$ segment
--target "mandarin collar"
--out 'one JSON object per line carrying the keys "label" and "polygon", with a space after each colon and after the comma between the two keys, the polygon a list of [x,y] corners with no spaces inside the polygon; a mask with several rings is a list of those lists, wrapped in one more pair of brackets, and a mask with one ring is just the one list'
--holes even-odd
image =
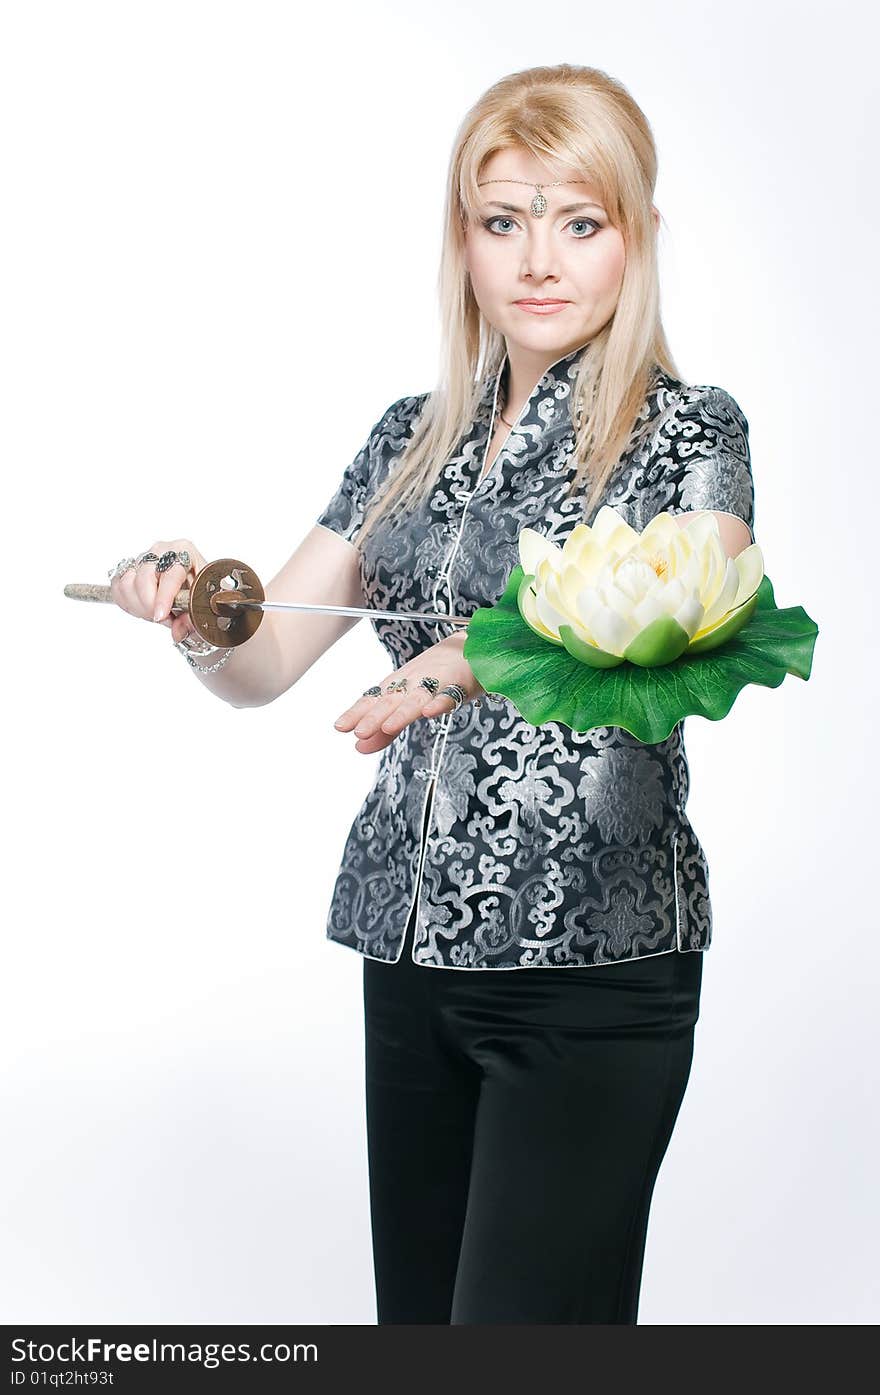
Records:
{"label": "mandarin collar", "polygon": [[[547,367],[534,387],[522,410],[517,425],[540,425],[548,429],[557,429],[562,426],[570,426],[569,401],[574,381],[581,365],[582,356],[590,349],[588,342],[562,356]],[[499,367],[484,377],[479,400],[478,419],[487,426],[491,426],[502,381],[509,365],[509,357],[506,352]]]}

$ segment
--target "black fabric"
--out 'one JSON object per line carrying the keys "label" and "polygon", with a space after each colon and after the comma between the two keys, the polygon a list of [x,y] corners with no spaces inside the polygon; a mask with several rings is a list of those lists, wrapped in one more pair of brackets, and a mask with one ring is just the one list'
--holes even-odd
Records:
{"label": "black fabric", "polygon": [[568,973],[565,969],[425,972],[411,960],[412,916],[397,963],[364,958],[366,1094],[370,1194],[378,1322],[382,1324],[636,1323],[651,1196],[689,1078],[704,956],[675,951]]}

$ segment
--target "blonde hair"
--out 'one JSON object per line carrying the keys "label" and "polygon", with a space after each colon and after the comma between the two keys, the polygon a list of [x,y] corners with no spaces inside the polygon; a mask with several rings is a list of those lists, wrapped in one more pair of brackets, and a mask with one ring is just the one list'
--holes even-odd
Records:
{"label": "blonde hair", "polygon": [[[646,117],[622,84],[597,68],[561,64],[531,68],[502,78],[481,97],[465,117],[456,136],[448,176],[438,288],[441,314],[440,382],[427,397],[412,434],[384,488],[370,502],[357,540],[358,546],[386,514],[426,500],[459,441],[472,426],[486,375],[498,371],[507,352],[503,336],[484,319],[474,296],[464,259],[465,231],[480,202],[476,184],[487,161],[498,151],[520,147],[548,165],[558,178],[573,168],[596,185],[611,223],[621,231],[625,247],[625,267],[615,312],[582,356],[570,396],[576,468],[568,496],[589,482],[583,517],[588,518],[629,441],[647,393],[655,364],[678,378],[661,322],[656,233],[652,207],[657,170],[656,146]],[[577,424],[577,404],[582,407],[580,428]]]}

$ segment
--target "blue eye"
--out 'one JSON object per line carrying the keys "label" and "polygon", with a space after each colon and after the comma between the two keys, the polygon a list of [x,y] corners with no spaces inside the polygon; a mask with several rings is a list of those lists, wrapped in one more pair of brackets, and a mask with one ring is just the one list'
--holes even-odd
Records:
{"label": "blue eye", "polygon": [[[587,237],[592,236],[594,232],[598,231],[601,225],[590,219],[576,219],[571,226],[576,222],[593,230],[585,235]],[[583,240],[582,238],[577,240]]]}
{"label": "blue eye", "polygon": [[[593,235],[600,229],[601,225],[591,219],[585,218],[573,219],[568,226],[572,227],[578,224],[591,230],[581,235],[575,234],[575,240],[585,240]],[[496,231],[492,224],[502,222],[513,225],[514,220],[504,215],[499,215],[483,221],[483,228],[497,236],[506,236],[506,233]]]}

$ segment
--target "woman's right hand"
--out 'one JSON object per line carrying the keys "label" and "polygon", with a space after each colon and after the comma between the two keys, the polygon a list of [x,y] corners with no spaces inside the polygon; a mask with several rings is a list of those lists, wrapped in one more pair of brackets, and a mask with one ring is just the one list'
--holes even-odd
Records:
{"label": "woman's right hand", "polygon": [[188,577],[190,581],[206,564],[206,560],[189,539],[177,539],[170,541],[156,541],[146,550],[160,556],[168,550],[188,552],[190,559],[189,569],[178,561],[163,573],[157,573],[155,562],[146,562],[116,578],[111,579],[110,586],[113,601],[122,609],[136,617],[170,627],[175,644],[187,635],[197,633],[186,611],[173,615],[169,614],[175,595],[183,588]]}

